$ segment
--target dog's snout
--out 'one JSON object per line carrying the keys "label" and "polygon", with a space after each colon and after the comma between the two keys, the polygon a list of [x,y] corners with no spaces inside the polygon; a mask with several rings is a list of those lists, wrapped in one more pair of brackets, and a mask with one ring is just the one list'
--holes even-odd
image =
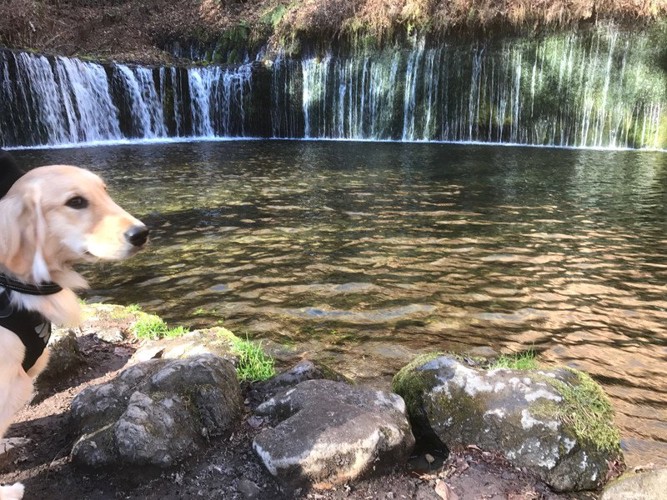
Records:
{"label": "dog's snout", "polygon": [[139,247],[145,244],[148,238],[149,233],[149,229],[144,225],[134,225],[124,233],[126,240],[136,247]]}

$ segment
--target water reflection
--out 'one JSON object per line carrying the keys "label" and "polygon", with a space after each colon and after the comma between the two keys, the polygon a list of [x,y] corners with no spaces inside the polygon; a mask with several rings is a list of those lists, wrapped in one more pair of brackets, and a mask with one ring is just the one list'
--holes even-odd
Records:
{"label": "water reflection", "polygon": [[667,199],[667,156],[663,153],[594,151],[417,144],[254,142],[172,144],[16,152],[22,161],[33,165],[58,162],[76,163],[103,173],[115,198],[153,227],[151,249],[124,264],[108,264],[86,270],[95,287],[90,296],[122,303],[137,303],[177,324],[200,326],[223,322],[234,329],[284,344],[277,354],[290,358],[304,355],[332,362],[349,376],[383,383],[415,353],[434,349],[462,351],[475,346],[489,346],[505,352],[534,348],[546,362],[563,363],[589,371],[613,397],[630,463],[667,462],[667,265],[665,227]]}

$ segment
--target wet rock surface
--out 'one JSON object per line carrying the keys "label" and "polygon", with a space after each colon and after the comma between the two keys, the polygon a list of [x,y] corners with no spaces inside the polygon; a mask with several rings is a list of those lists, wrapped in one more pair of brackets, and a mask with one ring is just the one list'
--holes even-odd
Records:
{"label": "wet rock surface", "polygon": [[236,338],[233,333],[224,328],[213,328],[189,332],[182,336],[173,338],[166,338],[158,340],[148,340],[143,342],[130,359],[130,363],[136,363],[156,359],[179,359],[202,354],[213,354],[231,361],[235,361],[235,357],[231,351],[231,339]]}
{"label": "wet rock surface", "polygon": [[49,363],[39,376],[41,380],[55,379],[64,377],[73,372],[85,364],[85,360],[79,348],[76,335],[73,331],[67,330],[56,330],[52,335],[49,344]]}

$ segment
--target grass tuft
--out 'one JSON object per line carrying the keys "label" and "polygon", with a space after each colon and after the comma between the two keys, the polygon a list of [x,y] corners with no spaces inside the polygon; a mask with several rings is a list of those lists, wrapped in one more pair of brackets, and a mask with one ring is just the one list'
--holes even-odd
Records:
{"label": "grass tuft", "polygon": [[534,370],[539,368],[539,364],[536,359],[536,353],[531,349],[526,351],[508,355],[501,355],[495,362],[491,363],[488,369],[497,369],[502,368],[518,370]]}
{"label": "grass tuft", "polygon": [[169,328],[167,324],[160,318],[154,315],[146,315],[139,318],[132,327],[133,332],[137,338],[155,340],[165,338],[172,338],[184,335],[188,331],[183,327],[181,326],[173,328]]}
{"label": "grass tuft", "polygon": [[131,304],[125,307],[125,308],[128,312],[135,313],[142,312],[141,307],[137,304]]}
{"label": "grass tuft", "polygon": [[253,382],[267,380],[275,375],[274,359],[263,351],[261,347],[261,343],[255,343],[247,339],[235,338],[231,339],[232,353],[238,357],[237,374],[239,380]]}

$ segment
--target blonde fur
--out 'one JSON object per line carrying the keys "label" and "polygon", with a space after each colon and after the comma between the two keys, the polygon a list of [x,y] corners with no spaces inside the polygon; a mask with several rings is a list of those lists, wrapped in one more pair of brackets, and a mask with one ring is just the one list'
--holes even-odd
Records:
{"label": "blonde fur", "polygon": [[[123,259],[133,254],[143,245],[147,231],[142,223],[119,207],[108,195],[103,181],[92,172],[72,166],[58,165],[36,168],[18,179],[0,203],[0,271],[30,285],[53,281],[64,289],[53,295],[37,296],[11,292],[14,307],[37,311],[55,324],[73,326],[79,323],[80,307],[74,290],[87,287],[86,280],[71,267],[77,262],[86,261]],[[48,364],[48,349],[26,373],[22,364],[26,349],[16,334],[0,326],[0,439],[4,435],[15,413],[31,399],[33,390],[33,381]],[[0,486],[0,500],[20,500],[23,495],[23,486],[19,483],[9,486]],[[131,240],[128,231],[144,231],[143,238]]]}

